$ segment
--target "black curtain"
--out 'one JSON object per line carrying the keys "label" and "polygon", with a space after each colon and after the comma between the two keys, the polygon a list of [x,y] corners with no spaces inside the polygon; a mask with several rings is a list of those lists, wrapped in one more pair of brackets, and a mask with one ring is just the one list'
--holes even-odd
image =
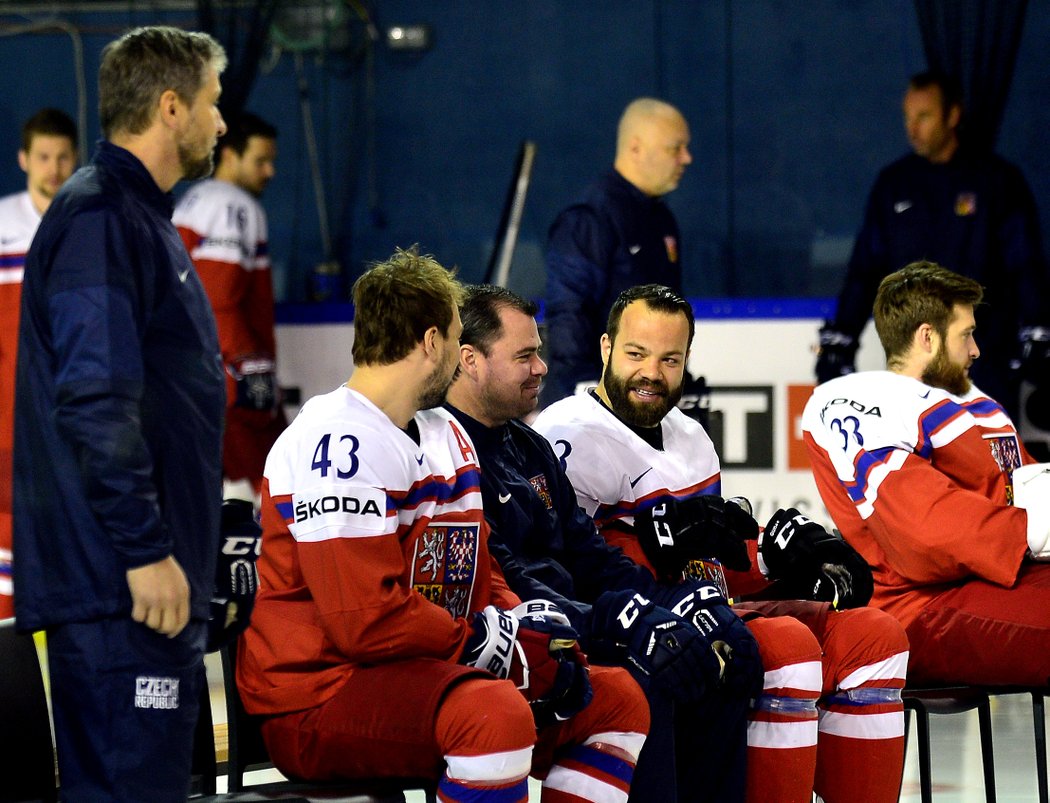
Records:
{"label": "black curtain", "polygon": [[994,150],[1006,103],[1024,23],[1027,0],[914,0],[928,66],[954,77],[961,83],[965,115],[959,134],[967,147],[980,150]]}
{"label": "black curtain", "polygon": [[197,0],[197,8],[199,29],[215,37],[225,48],[228,59],[228,66],[222,77],[223,90],[220,102],[220,110],[226,119],[232,119],[243,111],[258,72],[258,65],[268,43],[270,27],[275,13],[281,4],[281,0],[256,0],[252,5],[218,0]]}

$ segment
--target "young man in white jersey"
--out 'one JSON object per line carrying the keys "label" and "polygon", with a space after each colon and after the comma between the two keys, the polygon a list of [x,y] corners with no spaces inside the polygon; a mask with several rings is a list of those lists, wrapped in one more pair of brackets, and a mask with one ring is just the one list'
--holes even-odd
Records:
{"label": "young man in white jersey", "polygon": [[983,289],[977,282],[930,262],[915,262],[883,279],[873,305],[876,328],[886,354],[887,370],[850,374],[817,386],[803,413],[803,430],[819,491],[838,528],[874,569],[874,604],[892,614],[905,626],[911,645],[908,680],[986,684],[1047,684],[1050,671],[1050,567],[1033,561],[1050,559],[1050,510],[1046,464],[1034,464],[1004,408],[971,383],[968,369],[981,354],[975,338],[974,308],[982,302]]}
{"label": "young man in white jersey", "polygon": [[22,127],[22,144],[18,154],[19,165],[26,174],[26,190],[0,198],[0,619],[13,616],[11,553],[12,458],[15,373],[21,292],[25,256],[42,217],[58,190],[72,174],[77,162],[77,128],[73,120],[63,111],[46,107],[34,114]]}
{"label": "young man in white jersey", "polygon": [[223,457],[226,497],[257,500],[267,453],[286,424],[276,380],[276,342],[274,316],[274,295],[269,252],[267,215],[259,199],[275,173],[277,128],[254,114],[245,112],[230,121],[228,132],[218,141],[214,176],[194,184],[178,202],[172,218],[189,252],[207,294],[215,316],[227,378],[227,404]]}
{"label": "young man in white jersey", "polygon": [[565,615],[538,600],[523,602],[509,590],[497,565],[491,560],[473,443],[448,412],[439,409],[458,364],[461,287],[436,260],[399,250],[390,260],[372,267],[355,284],[354,373],[343,387],[310,400],[269,452],[262,491],[263,550],[259,562],[260,588],[249,627],[240,644],[237,679],[248,711],[266,717],[261,729],[276,766],[292,776],[309,779],[402,776],[438,777],[441,801],[527,801],[529,772],[543,778],[543,799],[552,803],[624,801],[650,721],[643,692],[623,669],[593,667],[588,673]]}
{"label": "young man in white jersey", "polygon": [[870,594],[870,571],[850,548],[794,510],[776,512],[768,524],[756,543],[727,537],[716,524],[736,515],[734,500],[724,501],[718,457],[706,432],[676,407],[694,329],[690,304],[666,287],[647,285],[626,289],[614,303],[602,341],[603,377],[597,388],[547,407],[535,422],[562,460],[582,507],[591,514],[605,538],[663,579],[675,579],[684,571],[720,581],[737,601],[732,607],[747,623],[758,643],[765,672],[764,687],[748,718],[747,800],[809,801],[815,791],[827,803],[864,800],[870,803],[897,800],[904,758],[903,711],[900,695],[907,658],[907,645],[902,630],[890,616],[863,606]]}

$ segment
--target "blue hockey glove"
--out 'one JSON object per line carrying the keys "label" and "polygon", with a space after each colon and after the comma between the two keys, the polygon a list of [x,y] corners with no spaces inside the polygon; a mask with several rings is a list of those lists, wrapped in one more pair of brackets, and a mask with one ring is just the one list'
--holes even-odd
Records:
{"label": "blue hockey glove", "polygon": [[730,693],[751,699],[762,692],[764,672],[757,643],[743,621],[735,614],[718,587],[713,583],[687,580],[675,586],[662,588],[653,595],[655,601],[688,621],[702,634],[722,663],[721,684]]}
{"label": "blue hockey glove", "polygon": [[857,338],[846,334],[836,329],[833,323],[826,321],[818,332],[819,338],[819,348],[815,371],[818,383],[823,383],[840,376],[855,372],[855,357],[858,347]]}
{"label": "blue hockey glove", "polygon": [[771,518],[759,538],[760,567],[769,579],[776,580],[783,590],[800,599],[831,602],[836,609],[863,607],[874,593],[871,569],[859,553],[842,539],[791,508],[778,510]]}
{"label": "blue hockey glove", "polygon": [[555,633],[551,632],[551,653],[556,662],[556,673],[550,691],[534,699],[530,703],[537,726],[541,728],[551,724],[564,721],[585,708],[593,699],[593,690],[590,682],[588,662],[576,639],[569,639],[567,629],[575,634],[566,615],[554,604],[545,600],[531,600],[515,607],[512,612],[519,616],[520,627],[533,629],[541,633],[549,632],[556,628],[561,637],[554,639]]}
{"label": "blue hockey glove", "polygon": [[569,624],[569,620],[552,604],[542,599],[524,603],[509,611],[490,606],[475,614],[472,622],[474,630],[464,649],[462,663],[490,671],[498,677],[511,680],[529,702],[538,726],[566,720],[589,704],[593,694],[589,679],[586,658],[579,649],[576,631]]}
{"label": "blue hockey glove", "polygon": [[629,591],[603,593],[592,607],[592,641],[589,646],[591,658],[596,662],[627,665],[635,670],[635,677],[645,686],[651,683],[662,688],[675,699],[684,703],[696,703],[718,682],[721,669],[719,660],[706,641],[687,621],[665,609],[658,607],[643,595]]}
{"label": "blue hockey glove", "polygon": [[643,550],[660,577],[680,574],[690,560],[716,558],[728,568],[746,572],[751,566],[745,541],[757,539],[759,526],[742,504],[713,495],[702,495],[692,498],[679,500],[668,498],[636,515],[634,527]]}
{"label": "blue hockey glove", "polygon": [[216,566],[215,587],[211,601],[208,628],[207,651],[215,651],[231,641],[248,626],[258,584],[256,562],[261,550],[261,528],[255,519],[252,503],[237,498],[223,501],[221,516],[221,546]]}

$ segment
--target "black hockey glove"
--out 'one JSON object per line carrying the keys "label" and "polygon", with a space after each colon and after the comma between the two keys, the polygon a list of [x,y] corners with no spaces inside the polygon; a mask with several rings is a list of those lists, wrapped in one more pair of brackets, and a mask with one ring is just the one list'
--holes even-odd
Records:
{"label": "black hockey glove", "polygon": [[778,510],[771,518],[759,538],[759,554],[765,565],[764,571],[770,579],[778,581],[782,590],[790,592],[791,596],[802,599],[831,602],[836,609],[861,607],[867,604],[873,592],[873,582],[870,568],[861,556],[839,536],[828,532],[818,524],[791,508]]}
{"label": "black hockey glove", "polygon": [[708,690],[718,684],[721,668],[719,659],[699,632],[684,619],[655,604],[640,594],[629,591],[611,591],[601,595],[592,607],[592,640],[589,646],[592,659],[604,663],[626,665],[645,689],[651,684],[661,688],[677,701],[685,703],[697,703]]}
{"label": "black hockey glove", "polygon": [[751,566],[745,541],[757,539],[759,527],[748,511],[750,506],[746,501],[742,504],[713,495],[702,495],[684,500],[667,499],[635,516],[635,530],[646,556],[661,577],[681,573],[690,560],[717,558],[728,568],[745,572]]}
{"label": "black hockey glove", "polygon": [[837,330],[831,322],[826,321],[819,331],[819,350],[815,370],[817,382],[822,383],[855,371],[855,357],[858,347],[858,342],[856,338]]}
{"label": "black hockey glove", "polygon": [[236,383],[236,394],[234,406],[240,408],[259,411],[273,411],[278,407],[279,395],[275,371],[275,364],[272,358],[261,355],[250,355],[227,365],[227,371]]}
{"label": "black hockey glove", "polygon": [[687,580],[677,585],[661,588],[653,594],[654,601],[692,624],[705,638],[722,663],[721,684],[732,694],[749,698],[758,697],[763,687],[763,669],[757,643],[743,621],[735,614],[718,587],[710,582]]}
{"label": "black hockey glove", "polygon": [[578,645],[576,631],[570,626],[568,618],[553,604],[544,600],[534,600],[520,605],[509,611],[489,606],[474,615],[473,624],[474,630],[465,647],[461,663],[490,671],[498,677],[511,680],[529,702],[538,727],[566,720],[589,704],[593,696],[586,659]]}
{"label": "black hockey glove", "polygon": [[1050,430],[1050,328],[1042,327],[1023,327],[1019,333],[1020,352],[1018,360],[1012,363],[1020,379],[1031,383],[1034,387],[1026,402],[1025,412],[1030,422],[1037,427],[1044,430]]}
{"label": "black hockey glove", "polygon": [[215,588],[211,601],[208,628],[207,652],[215,651],[231,641],[248,626],[258,584],[256,562],[261,550],[261,528],[255,519],[252,503],[238,498],[223,501],[221,516],[221,547],[216,565]]}

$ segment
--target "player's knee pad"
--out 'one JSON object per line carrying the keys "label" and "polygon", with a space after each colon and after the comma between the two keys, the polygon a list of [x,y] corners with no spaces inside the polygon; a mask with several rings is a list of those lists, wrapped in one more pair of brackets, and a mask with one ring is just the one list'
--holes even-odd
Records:
{"label": "player's knee pad", "polygon": [[531,766],[535,729],[531,710],[521,693],[508,681],[480,679],[470,679],[452,688],[442,703],[438,713],[437,738],[445,757],[446,771],[440,783],[439,796],[446,800],[509,800],[518,801],[526,799],[528,794],[527,779]]}
{"label": "player's knee pad", "polygon": [[904,719],[901,692],[905,682],[908,660],[908,642],[903,629],[895,619],[882,611],[869,607],[833,613],[829,616],[825,636],[825,687],[833,690],[821,700],[820,731],[822,739],[829,736],[863,740],[870,745],[880,740],[899,740],[904,735]]}
{"label": "player's knee pad", "polygon": [[439,708],[436,726],[437,742],[449,765],[449,773],[452,777],[473,780],[504,780],[528,775],[536,733],[532,712],[526,700],[511,682],[474,678],[458,683],[447,693]]}
{"label": "player's knee pad", "polygon": [[[762,698],[779,697],[813,701],[818,697],[821,689],[822,659],[820,646],[812,632],[799,621],[789,617],[754,618],[747,623],[758,644],[764,670]],[[790,703],[784,703],[785,713],[793,707]],[[762,708],[763,703],[760,699],[757,705]]]}
{"label": "player's knee pad", "polygon": [[763,689],[750,712],[747,737],[749,748],[764,747],[779,749],[813,747],[817,741],[817,701],[821,693],[822,669],[820,646],[809,628],[797,620],[789,617],[754,618],[747,623],[757,641],[764,668]]}
{"label": "player's knee pad", "polygon": [[813,633],[802,623],[793,617],[780,617],[752,618],[746,622],[758,645],[763,667],[767,675],[774,673],[785,667],[813,662],[820,663],[822,654],[821,647]]}
{"label": "player's knee pad", "polygon": [[908,640],[903,628],[895,618],[881,610],[870,608],[858,608],[829,614],[823,645],[825,658],[825,689],[855,689],[866,684],[902,688],[906,676],[909,650]]}

